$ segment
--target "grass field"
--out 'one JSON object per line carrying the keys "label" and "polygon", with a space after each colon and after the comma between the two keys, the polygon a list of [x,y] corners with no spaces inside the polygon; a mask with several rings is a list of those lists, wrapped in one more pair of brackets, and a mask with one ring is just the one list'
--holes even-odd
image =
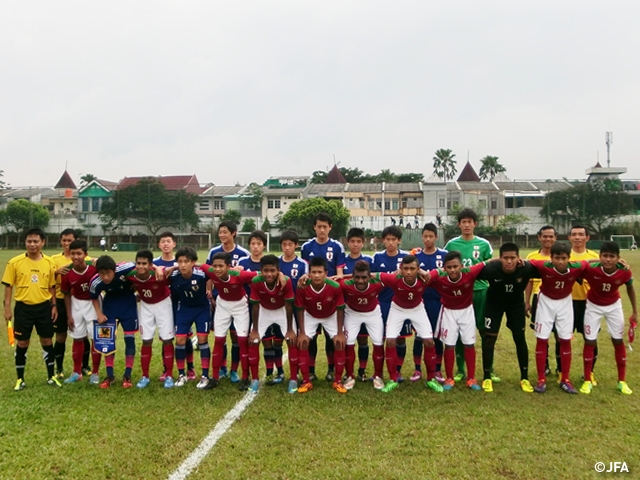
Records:
{"label": "grass field", "polygon": [[[305,395],[287,395],[284,386],[263,387],[255,400],[189,478],[440,478],[598,478],[607,474],[594,472],[595,462],[625,461],[632,475],[640,473],[640,407],[640,343],[628,356],[628,382],[637,392],[630,396],[621,396],[615,391],[616,373],[613,351],[606,329],[600,334],[600,353],[596,369],[599,385],[591,395],[568,396],[552,383],[546,395],[524,394],[518,386],[519,375],[511,336],[505,327],[497,344],[495,370],[503,379],[491,395],[457,387],[441,396],[418,384],[403,383],[397,391],[387,395],[374,391],[371,385],[358,383],[348,395],[338,395],[326,381],[318,381],[313,391]],[[37,341],[30,347],[26,373],[27,389],[17,394],[12,391],[15,379],[12,352],[6,341],[6,329],[1,328],[0,339],[0,478],[48,479],[121,478],[167,478],[196,447],[222,417],[244,396],[226,380],[213,392],[197,391],[193,382],[183,389],[164,390],[156,379],[161,372],[160,343],[155,343],[151,384],[146,390],[124,390],[118,385],[106,391],[81,383],[54,389],[45,383],[46,373]],[[579,336],[573,343],[572,379],[579,388],[582,368],[582,340]],[[632,267],[640,273],[640,252],[623,252]],[[531,378],[535,378],[533,331],[528,332]],[[0,251],[1,271],[7,261],[17,251]],[[410,347],[403,373],[406,378],[412,373]],[[121,347],[116,360],[117,376],[124,370]],[[318,373],[325,373],[324,354],[319,353]],[[132,253],[116,252],[116,260],[131,259]],[[68,339],[66,370],[71,372],[70,343]],[[134,370],[134,384],[140,376],[138,356]],[[624,293],[625,315],[631,312]],[[478,342],[478,369],[480,373],[480,350]]]}

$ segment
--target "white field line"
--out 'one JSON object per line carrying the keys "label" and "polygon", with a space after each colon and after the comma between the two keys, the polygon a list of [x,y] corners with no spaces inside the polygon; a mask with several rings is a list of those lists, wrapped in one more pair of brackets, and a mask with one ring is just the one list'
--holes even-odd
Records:
{"label": "white field line", "polygon": [[[184,480],[195,470],[205,457],[213,448],[222,437],[255,399],[258,393],[247,392],[243,398],[237,402],[234,406],[215,426],[192,453],[171,474],[167,480]],[[288,352],[283,353],[283,365],[288,359]]]}

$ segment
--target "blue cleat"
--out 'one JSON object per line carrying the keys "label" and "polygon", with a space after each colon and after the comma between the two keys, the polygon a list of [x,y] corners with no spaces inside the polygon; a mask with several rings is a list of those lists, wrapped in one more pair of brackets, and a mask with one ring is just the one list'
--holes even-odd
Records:
{"label": "blue cleat", "polygon": [[298,389],[298,384],[296,380],[290,380],[288,386],[288,393],[293,394],[297,393]]}
{"label": "blue cleat", "polygon": [[68,384],[77,382],[82,380],[83,376],[82,374],[78,374],[77,372],[73,372],[68,378],[64,380],[64,383]]}
{"label": "blue cleat", "polygon": [[231,383],[238,383],[240,380],[240,378],[237,372],[237,371],[232,370],[229,376]]}
{"label": "blue cleat", "polygon": [[174,381],[172,377],[170,376],[166,376],[165,379],[164,384],[164,388],[168,389],[174,387]]}
{"label": "blue cleat", "polygon": [[248,391],[253,393],[257,393],[259,389],[259,380],[255,379],[253,380],[252,380],[249,386]]}
{"label": "blue cleat", "polygon": [[149,384],[150,381],[148,377],[144,377],[144,375],[139,381],[136,386],[138,388],[146,388]]}
{"label": "blue cleat", "polygon": [[228,374],[227,367],[221,367],[219,371],[219,378],[221,379],[226,378]]}
{"label": "blue cleat", "polygon": [[89,384],[94,385],[99,385],[100,383],[99,375],[97,374],[91,374],[89,381]]}

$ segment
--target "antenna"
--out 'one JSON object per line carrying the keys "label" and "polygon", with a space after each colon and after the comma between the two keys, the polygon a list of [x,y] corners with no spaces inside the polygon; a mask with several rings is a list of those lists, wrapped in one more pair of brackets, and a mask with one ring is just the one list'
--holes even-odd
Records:
{"label": "antenna", "polygon": [[608,131],[605,135],[605,141],[607,148],[607,166],[609,169],[610,165],[610,149],[613,142],[613,136],[612,132]]}

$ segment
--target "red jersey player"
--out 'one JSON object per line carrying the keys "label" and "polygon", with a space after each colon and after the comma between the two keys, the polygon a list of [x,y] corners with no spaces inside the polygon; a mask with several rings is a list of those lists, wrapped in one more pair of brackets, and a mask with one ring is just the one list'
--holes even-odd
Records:
{"label": "red jersey player", "polygon": [[250,391],[257,391],[259,387],[258,377],[259,355],[259,348],[260,340],[264,340],[273,325],[277,325],[282,332],[286,332],[285,336],[288,346],[290,369],[289,393],[296,393],[298,388],[297,379],[298,363],[297,340],[293,325],[293,311],[292,306],[294,299],[292,282],[288,277],[284,286],[278,285],[279,265],[279,259],[274,255],[265,255],[260,260],[260,274],[252,280],[250,300],[252,307],[253,325],[249,338],[250,342],[249,351],[249,363],[253,380],[250,386]]}
{"label": "red jersey player", "polygon": [[570,262],[571,246],[562,242],[556,242],[550,249],[551,261],[537,260],[530,260],[531,264],[538,269],[541,279],[541,284],[535,321],[535,330],[537,339],[536,350],[536,362],[538,373],[538,381],[534,390],[539,393],[544,393],[546,389],[546,382],[545,369],[549,336],[555,325],[560,343],[560,352],[562,368],[562,376],[560,386],[565,393],[574,394],[578,393],[569,379],[571,360],[571,342],[574,324],[572,299],[571,294],[575,283],[589,265],[588,261],[576,262]]}
{"label": "red jersey player", "polygon": [[345,307],[343,295],[339,284],[327,277],[327,262],[325,258],[318,256],[313,256],[309,263],[309,279],[303,287],[297,289],[295,305],[298,310],[299,344],[299,365],[303,378],[303,382],[298,389],[298,393],[305,393],[314,387],[309,378],[309,359],[308,348],[310,339],[306,332],[311,332],[315,335],[318,327],[322,326],[333,341],[335,348],[334,360],[335,364],[335,380],[332,386],[338,393],[347,393],[346,389],[342,383],[342,375],[345,363],[344,307]]}
{"label": "red jersey player", "polygon": [[623,338],[625,321],[619,289],[622,285],[626,286],[632,309],[631,322],[637,321],[637,305],[631,270],[619,266],[620,256],[619,246],[614,242],[605,242],[601,245],[599,263],[593,263],[584,271],[583,278],[589,282],[590,289],[587,294],[584,328],[585,343],[583,352],[584,372],[585,381],[580,389],[581,393],[590,394],[594,385],[591,380],[591,375],[595,348],[602,317],[604,317],[613,343],[618,373],[618,381],[617,388],[623,395],[633,393],[625,381],[626,367],[626,354]]}
{"label": "red jersey player", "polygon": [[[96,267],[85,261],[87,254],[87,243],[83,240],[74,240],[68,247],[72,262],[71,267],[66,274],[61,276],[61,290],[64,295],[69,331],[73,341],[72,351],[73,373],[66,379],[64,383],[73,383],[82,379],[82,363],[85,347],[85,342],[88,338],[90,333],[93,338],[93,321],[97,318],[89,293],[91,280],[97,273]],[[99,381],[98,373],[101,357],[99,353],[93,352],[92,359],[92,374],[89,382],[97,385]]]}
{"label": "red jersey player", "polygon": [[476,327],[473,305],[473,291],[475,279],[485,266],[484,262],[476,264],[468,268],[462,268],[462,258],[460,252],[454,250],[447,253],[443,258],[444,270],[434,269],[429,272],[430,281],[429,286],[434,288],[441,296],[442,306],[438,328],[438,335],[445,345],[444,360],[447,379],[445,381],[443,388],[448,391],[454,386],[453,369],[455,361],[455,347],[459,335],[464,348],[464,356],[468,374],[467,386],[473,390],[482,390],[475,377],[476,351],[475,353]]}
{"label": "red jersey player", "polygon": [[141,358],[142,377],[137,384],[137,388],[145,388],[149,383],[149,370],[152,354],[152,345],[156,328],[163,345],[163,359],[165,376],[164,387],[170,388],[174,387],[173,374],[174,352],[173,342],[175,331],[172,302],[168,282],[166,278],[159,279],[154,271],[153,254],[148,250],[143,250],[136,253],[136,268],[127,275],[127,279],[132,283],[140,301],[139,306],[139,326],[142,339]]}
{"label": "red jersey player", "polygon": [[354,368],[355,358],[355,344],[362,326],[365,326],[374,346],[373,356],[374,366],[373,387],[378,390],[384,389],[384,383],[382,379],[382,372],[384,360],[384,325],[378,299],[378,295],[385,286],[380,281],[371,277],[369,262],[360,259],[352,268],[352,279],[339,281],[344,297],[346,305],[344,317],[344,325],[346,340],[346,372],[347,378],[343,384],[348,391],[355,386]]}

